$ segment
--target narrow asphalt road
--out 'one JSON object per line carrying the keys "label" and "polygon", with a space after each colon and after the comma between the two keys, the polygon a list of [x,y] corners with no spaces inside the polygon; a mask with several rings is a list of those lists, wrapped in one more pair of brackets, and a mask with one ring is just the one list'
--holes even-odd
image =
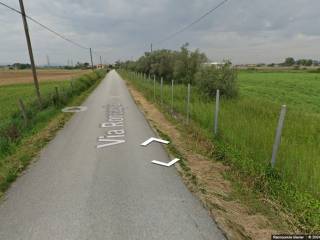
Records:
{"label": "narrow asphalt road", "polygon": [[200,203],[186,188],[174,167],[168,168],[152,164],[150,160],[171,161],[160,143],[153,143],[146,147],[141,147],[140,144],[150,137],[156,137],[154,133],[132,99],[124,82],[115,71],[111,71],[83,105],[88,107],[87,111],[76,114],[47,146],[41,153],[39,158],[11,187],[0,204],[0,240],[7,240],[109,240],[153,240],[189,240],[206,239],[223,240],[223,236]]}

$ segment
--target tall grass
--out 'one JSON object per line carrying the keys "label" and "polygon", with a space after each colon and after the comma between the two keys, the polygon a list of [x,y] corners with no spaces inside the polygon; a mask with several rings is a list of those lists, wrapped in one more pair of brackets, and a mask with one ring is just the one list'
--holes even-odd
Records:
{"label": "tall grass", "polygon": [[[277,101],[272,102],[265,99],[247,94],[243,94],[241,97],[231,100],[221,98],[219,121],[219,133],[216,139],[235,153],[238,157],[232,158],[232,164],[247,175],[254,176],[264,176],[270,167],[271,154],[281,105]],[[275,169],[282,181],[288,184],[287,186],[293,186],[299,191],[308,195],[312,195],[316,199],[320,197],[320,114],[302,111],[300,105],[299,107],[288,105],[288,110],[285,122],[280,149],[277,158]],[[204,96],[193,86],[191,93],[190,116],[192,120],[205,130],[209,136],[213,136],[214,114],[214,108],[215,104],[214,99],[209,99]],[[185,116],[186,108],[187,87],[183,85],[174,85],[174,111]],[[145,94],[149,99],[153,99],[153,80],[146,80],[140,77],[136,77],[130,73],[122,71],[123,76],[133,82],[135,86]],[[163,107],[171,108],[171,85],[163,85]],[[320,221],[320,206],[318,201],[316,205],[312,205],[312,209],[316,209],[313,214],[312,220],[304,220],[315,225],[315,221]],[[156,86],[156,102],[160,103],[160,85],[157,81]],[[283,196],[290,205],[292,200],[292,196]],[[309,204],[311,200],[307,198],[305,205]],[[300,202],[298,208],[302,208]],[[301,198],[301,202],[305,201]]]}

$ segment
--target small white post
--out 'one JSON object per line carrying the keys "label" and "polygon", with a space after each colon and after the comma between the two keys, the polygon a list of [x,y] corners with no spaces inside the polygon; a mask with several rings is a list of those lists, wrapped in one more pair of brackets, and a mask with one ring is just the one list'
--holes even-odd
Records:
{"label": "small white post", "polygon": [[190,100],[191,88],[190,84],[188,84],[188,88],[187,99],[187,124],[189,124],[190,116]]}
{"label": "small white post", "polygon": [[276,132],[275,141],[273,147],[272,157],[271,162],[272,168],[274,168],[276,161],[276,157],[280,146],[281,140],[282,131],[283,129],[286,112],[286,105],[282,105],[282,106],[279,119],[277,128]]}
{"label": "small white post", "polygon": [[218,131],[218,127],[219,113],[219,109],[220,95],[220,91],[219,88],[216,92],[216,99],[215,114],[214,130],[214,134],[217,135]]}
{"label": "small white post", "polygon": [[174,80],[172,80],[171,89],[171,112],[173,115],[174,103]]}

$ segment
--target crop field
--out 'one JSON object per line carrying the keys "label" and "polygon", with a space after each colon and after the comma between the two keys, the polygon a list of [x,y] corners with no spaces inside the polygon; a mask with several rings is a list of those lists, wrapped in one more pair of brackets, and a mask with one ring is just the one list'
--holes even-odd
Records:
{"label": "crop field", "polygon": [[[73,70],[53,69],[39,69],[37,70],[39,82],[47,81],[52,80],[56,81],[63,80],[67,80],[84,74],[90,72],[90,70]],[[26,70],[14,70],[0,69],[0,86],[24,83],[31,83],[33,82],[33,78],[32,73],[30,69]]]}
{"label": "crop field", "polygon": [[[18,99],[21,98],[24,102],[27,105],[35,100],[35,92],[31,70],[8,70],[0,69],[0,121],[3,121],[9,117],[13,113],[18,112]],[[70,86],[70,79],[78,77],[92,71],[82,70],[58,70],[54,69],[50,70],[39,69],[38,74],[40,85],[40,90],[42,95],[46,96],[54,92],[55,87],[62,89]]]}
{"label": "crop field", "polygon": [[239,78],[240,93],[242,96],[253,97],[280,104],[287,104],[289,108],[293,108],[312,113],[320,113],[320,73],[296,72],[256,72],[240,71],[238,76]]}
{"label": "crop field", "polygon": [[[0,121],[6,120],[12,114],[18,111],[19,107],[18,106],[18,99],[21,98],[24,102],[27,105],[35,100],[36,100],[35,89],[33,83],[27,84],[19,84],[3,86],[0,86]],[[46,96],[53,93],[56,86],[60,88],[60,89],[64,87],[70,86],[70,82],[65,80],[66,81],[48,82],[44,82],[40,84],[40,88],[42,96]]]}
{"label": "crop field", "polygon": [[[243,171],[254,176],[261,175],[270,163],[273,145],[281,104],[287,104],[287,112],[280,149],[277,157],[276,168],[286,182],[295,184],[300,191],[310,193],[316,197],[320,196],[320,90],[320,74],[302,72],[298,73],[274,72],[269,73],[240,71],[238,76],[240,89],[240,97],[233,100],[221,99],[219,123],[219,139],[230,149],[234,150],[239,157],[233,160],[233,164]],[[211,137],[214,121],[214,99],[206,99],[196,88],[192,87],[190,114],[191,119],[202,127]],[[187,88],[182,85],[174,85],[174,111],[184,115],[186,111],[186,100]],[[140,78],[136,79],[124,72],[126,78],[131,80],[149,99],[153,100],[153,81]],[[166,107],[171,107],[171,85],[164,85],[163,92],[163,102]],[[160,97],[160,83],[156,84],[156,98],[159,103]]]}

